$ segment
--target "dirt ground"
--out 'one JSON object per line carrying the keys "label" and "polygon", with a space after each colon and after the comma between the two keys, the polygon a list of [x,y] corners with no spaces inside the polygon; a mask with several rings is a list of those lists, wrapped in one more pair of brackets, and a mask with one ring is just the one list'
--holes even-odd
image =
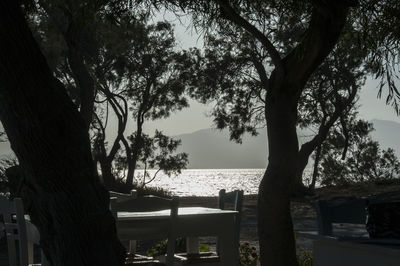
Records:
{"label": "dirt ground", "polygon": [[[371,184],[362,184],[346,187],[336,187],[316,189],[315,194],[311,196],[300,198],[293,198],[291,204],[291,212],[295,231],[317,231],[316,214],[313,206],[313,202],[318,199],[324,199],[328,200],[336,198],[349,197],[372,197],[387,192],[400,191],[400,185],[396,184],[383,184],[379,185]],[[243,204],[240,239],[241,243],[248,242],[258,249],[257,225],[256,212],[257,195],[245,195]],[[198,206],[218,208],[218,197],[180,197],[180,207]],[[296,239],[298,247],[310,251],[312,248],[312,240],[299,237]],[[204,238],[204,242],[212,245],[215,240],[212,238]]]}
{"label": "dirt ground", "polygon": [[[245,194],[243,204],[241,226],[240,239],[240,243],[249,242],[251,246],[255,246],[258,250],[257,224],[256,211],[257,195],[246,195]],[[292,201],[291,207],[294,224],[295,229],[302,230],[311,230],[315,229],[315,212],[309,200],[302,200],[300,201]],[[180,206],[184,207],[196,206],[218,208],[218,197],[180,197]],[[212,245],[215,240],[214,238],[203,238],[202,242]]]}

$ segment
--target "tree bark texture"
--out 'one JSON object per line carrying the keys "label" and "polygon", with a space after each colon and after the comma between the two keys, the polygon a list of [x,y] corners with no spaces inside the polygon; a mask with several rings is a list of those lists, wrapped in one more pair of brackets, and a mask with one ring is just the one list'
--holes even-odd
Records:
{"label": "tree bark texture", "polygon": [[30,196],[33,200],[30,212],[32,222],[38,227],[41,237],[41,246],[50,262],[55,265],[123,265],[125,252],[116,234],[115,221],[109,209],[109,195],[99,181],[97,174],[93,171],[94,167],[90,149],[90,143],[85,123],[60,82],[53,77],[45,59],[31,33],[16,0],[2,0],[0,6],[0,117],[12,147],[24,171],[25,181],[29,188]]}
{"label": "tree bark texture", "polygon": [[265,115],[267,124],[269,152],[268,166],[259,187],[258,204],[258,232],[260,244],[261,265],[282,266],[298,265],[296,254],[293,226],[290,213],[290,198],[296,183],[299,161],[299,146],[296,132],[297,112],[297,104],[300,96],[309,77],[322,62],[336,44],[346,20],[348,8],[343,1],[314,1],[315,5],[308,30],[302,42],[283,59],[281,64],[277,65],[270,78],[267,91]]}
{"label": "tree bark texture", "polygon": [[288,100],[283,95],[281,99],[277,99],[268,107],[268,119],[269,160],[267,169],[260,184],[258,198],[258,232],[260,245],[261,265],[297,265],[294,234],[290,211],[290,201],[292,189],[293,179],[295,175],[298,144],[296,132],[296,113],[288,104]]}

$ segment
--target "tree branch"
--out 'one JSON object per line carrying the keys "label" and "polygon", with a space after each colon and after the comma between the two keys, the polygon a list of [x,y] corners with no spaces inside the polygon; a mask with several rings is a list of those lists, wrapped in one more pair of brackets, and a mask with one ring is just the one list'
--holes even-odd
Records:
{"label": "tree branch", "polygon": [[266,91],[267,90],[268,90],[269,85],[269,81],[267,73],[263,64],[258,60],[254,54],[251,55],[251,60],[260,78],[262,84]]}
{"label": "tree branch", "polygon": [[215,0],[220,6],[224,12],[225,17],[238,26],[246,30],[262,44],[269,54],[274,65],[278,72],[283,71],[283,67],[281,57],[279,53],[275,47],[269,39],[263,33],[237,13],[225,0]]}
{"label": "tree branch", "polygon": [[336,43],[345,24],[349,8],[334,1],[330,1],[323,6],[314,7],[309,26],[302,41],[282,60],[286,71],[285,80],[289,80],[293,89],[298,90],[302,89],[310,76],[332,50]]}

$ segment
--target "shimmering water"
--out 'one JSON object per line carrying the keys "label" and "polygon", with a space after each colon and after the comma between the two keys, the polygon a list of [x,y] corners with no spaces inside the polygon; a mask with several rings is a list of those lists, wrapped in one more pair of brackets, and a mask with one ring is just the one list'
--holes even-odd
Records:
{"label": "shimmering water", "polygon": [[[147,186],[152,186],[161,187],[171,191],[178,196],[217,196],[220,189],[225,189],[228,191],[236,189],[243,189],[245,194],[257,194],[259,183],[264,173],[265,169],[190,169],[186,170],[183,170],[181,174],[177,176],[173,176],[169,177],[160,172],[154,181]],[[155,172],[151,171],[149,172],[152,174]]]}

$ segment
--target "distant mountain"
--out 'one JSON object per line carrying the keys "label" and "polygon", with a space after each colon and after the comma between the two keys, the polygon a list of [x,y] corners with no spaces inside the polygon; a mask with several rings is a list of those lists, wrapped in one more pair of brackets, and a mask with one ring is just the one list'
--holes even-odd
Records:
{"label": "distant mountain", "polygon": [[[265,168],[267,163],[268,150],[266,136],[266,129],[260,130],[258,137],[252,137],[246,134],[241,145],[229,140],[229,134],[227,130],[204,129],[188,134],[176,135],[175,137],[182,140],[182,144],[179,148],[179,152],[187,152],[189,155],[189,163],[188,167],[193,169],[200,168]],[[372,120],[375,130],[371,133],[373,138],[380,143],[381,148],[386,149],[390,147],[394,149],[400,160],[400,123],[382,120]],[[8,141],[5,143],[0,143],[0,157],[6,155],[12,154]],[[305,137],[300,138],[300,144],[312,134],[306,131],[299,131],[298,134]]]}
{"label": "distant mountain", "polygon": [[[265,168],[267,162],[268,150],[266,136],[266,130],[260,130],[258,137],[253,137],[246,135],[243,140],[242,144],[238,144],[229,140],[229,134],[227,130],[204,129],[188,134],[176,135],[175,137],[182,140],[182,144],[179,149],[179,152],[185,152],[189,154],[189,163],[188,167],[193,169],[200,168]],[[391,146],[400,160],[400,123],[382,120],[372,120],[375,130],[371,133],[373,138],[380,143],[381,148],[386,149]],[[300,145],[313,134],[305,130],[298,131]]]}
{"label": "distant mountain", "polygon": [[179,149],[179,152],[187,152],[189,155],[189,163],[188,168],[196,169],[197,168],[266,168],[267,154],[266,130],[260,130],[258,136],[254,137],[247,135],[243,138],[242,145],[229,140],[229,135],[227,130],[203,129],[190,134],[186,134],[175,136],[177,138],[182,140],[182,144]]}

